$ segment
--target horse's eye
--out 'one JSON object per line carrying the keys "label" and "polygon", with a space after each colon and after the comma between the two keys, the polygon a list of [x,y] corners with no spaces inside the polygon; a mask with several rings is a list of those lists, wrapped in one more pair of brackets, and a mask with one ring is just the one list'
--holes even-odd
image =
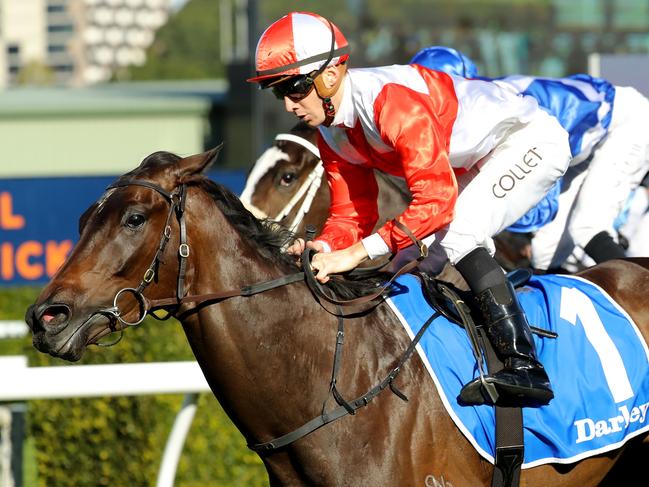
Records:
{"label": "horse's eye", "polygon": [[290,172],[283,173],[280,181],[280,185],[285,186],[289,186],[293,184],[296,181],[297,177],[296,173]]}
{"label": "horse's eye", "polygon": [[138,228],[144,224],[146,220],[145,216],[141,214],[137,213],[136,213],[129,216],[128,217],[126,221],[126,225],[130,228],[134,229]]}

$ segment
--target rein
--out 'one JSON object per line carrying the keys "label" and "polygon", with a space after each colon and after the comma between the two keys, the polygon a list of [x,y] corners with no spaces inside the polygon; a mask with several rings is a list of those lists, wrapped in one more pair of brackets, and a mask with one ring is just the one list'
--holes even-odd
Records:
{"label": "rein", "polygon": [[[328,395],[324,402],[321,414],[291,432],[269,441],[247,445],[255,452],[268,454],[288,445],[322,427],[348,414],[354,415],[357,410],[367,405],[387,387],[402,400],[408,401],[407,397],[396,388],[394,381],[405,363],[410,358],[422,336],[434,320],[443,314],[439,309],[426,321],[389,373],[378,383],[363,395],[351,401],[346,400],[338,390],[336,384],[341,361],[344,338],[344,316],[341,306],[354,306],[381,298],[397,277],[414,268],[428,253],[427,247],[411,233],[409,229],[396,220],[395,224],[414,241],[420,251],[419,258],[407,263],[392,276],[389,281],[372,294],[349,300],[339,300],[333,297],[317,282],[310,264],[312,249],[305,249],[302,258],[303,271],[231,290],[207,294],[184,296],[186,261],[190,253],[184,215],[186,199],[186,185],[182,184],[171,193],[153,183],[137,179],[116,182],[107,189],[136,185],[154,190],[169,202],[170,207],[156,252],[141,281],[137,288],[122,288],[115,296],[112,307],[101,309],[94,313],[109,316],[112,322],[118,321],[128,326],[139,325],[150,312],[172,306],[176,308],[185,303],[217,302],[237,296],[250,296],[292,283],[304,281],[315,296],[337,305],[338,313],[333,313],[338,319],[338,324],[332,373]],[[175,298],[149,300],[143,294],[145,288],[155,279],[164,251],[171,236],[171,219],[175,215],[179,223],[180,233],[178,253],[180,259]],[[126,321],[118,304],[120,296],[127,293],[133,294],[139,303],[141,316],[135,321]],[[327,412],[328,397],[333,397],[339,406]]]}

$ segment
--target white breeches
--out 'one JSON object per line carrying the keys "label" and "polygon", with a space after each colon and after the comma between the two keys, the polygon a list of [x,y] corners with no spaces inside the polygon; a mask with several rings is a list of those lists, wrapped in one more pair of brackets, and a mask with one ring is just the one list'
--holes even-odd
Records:
{"label": "white breeches", "polygon": [[459,194],[455,208],[455,217],[448,226],[423,240],[429,247],[430,252],[438,256],[441,262],[448,258],[453,265],[478,246],[485,247],[493,254],[495,249],[492,237],[516,221],[532,207],[538,203],[552,186],[565,173],[570,161],[570,151],[567,132],[563,129],[555,118],[540,110],[536,117],[527,124],[511,131],[504,141],[468,171],[458,177]]}
{"label": "white breeches", "polygon": [[577,246],[583,249],[594,236],[605,230],[612,236],[616,236],[613,224],[630,194],[638,185],[649,169],[649,132],[646,127],[649,122],[649,101],[633,88],[617,87],[611,124],[608,135],[595,150],[591,160],[569,169],[565,179],[570,188],[563,187],[559,202],[559,210],[556,218],[537,232],[532,242],[533,266],[542,270],[561,266]]}

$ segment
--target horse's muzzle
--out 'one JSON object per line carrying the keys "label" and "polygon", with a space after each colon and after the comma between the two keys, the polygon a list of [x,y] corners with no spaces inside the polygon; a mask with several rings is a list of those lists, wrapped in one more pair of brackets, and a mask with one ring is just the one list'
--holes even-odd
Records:
{"label": "horse's muzzle", "polygon": [[77,350],[76,341],[73,336],[63,333],[70,325],[72,312],[68,305],[60,303],[47,303],[37,304],[32,305],[26,310],[25,320],[32,332],[32,342],[35,348],[42,352],[57,357],[72,361],[78,360],[81,356],[80,350]]}
{"label": "horse's muzzle", "polygon": [[25,320],[33,334],[40,333],[45,333],[49,335],[56,335],[65,329],[69,322],[72,313],[68,305],[61,303],[44,303],[40,305],[31,305],[27,310]]}

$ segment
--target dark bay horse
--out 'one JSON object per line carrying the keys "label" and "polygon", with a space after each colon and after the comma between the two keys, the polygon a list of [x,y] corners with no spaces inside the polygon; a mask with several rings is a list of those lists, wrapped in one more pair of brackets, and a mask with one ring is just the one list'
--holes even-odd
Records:
{"label": "dark bay horse", "polygon": [[[163,151],[144,158],[139,167],[118,179],[80,219],[80,238],[69,257],[26,313],[35,346],[41,351],[72,361],[79,359],[88,345],[115,331],[140,321],[147,308],[166,308],[180,320],[195,355],[217,399],[250,445],[274,439],[319,416],[328,397],[338,322],[337,316],[324,310],[302,279],[247,296],[243,291],[256,283],[284,278],[298,270],[293,260],[280,251],[287,236],[253,217],[232,193],[201,175],[219,152],[215,150],[184,158]],[[259,454],[267,469],[271,485],[371,486],[489,486],[493,467],[482,459],[449,417],[422,362],[416,354],[404,365],[395,385],[409,397],[407,403],[387,389],[353,416],[347,415],[278,450]],[[363,394],[391,369],[411,341],[387,303],[381,300],[372,309],[345,317],[346,335],[337,387],[348,398]],[[645,338],[649,338],[649,311],[645,303],[649,286],[649,259],[611,261],[580,274],[605,289],[631,315]],[[621,455],[622,449],[567,465],[545,465],[522,471],[522,486],[597,486]],[[338,285],[338,295],[360,293],[344,283]],[[186,299],[198,295],[212,299]]]}

